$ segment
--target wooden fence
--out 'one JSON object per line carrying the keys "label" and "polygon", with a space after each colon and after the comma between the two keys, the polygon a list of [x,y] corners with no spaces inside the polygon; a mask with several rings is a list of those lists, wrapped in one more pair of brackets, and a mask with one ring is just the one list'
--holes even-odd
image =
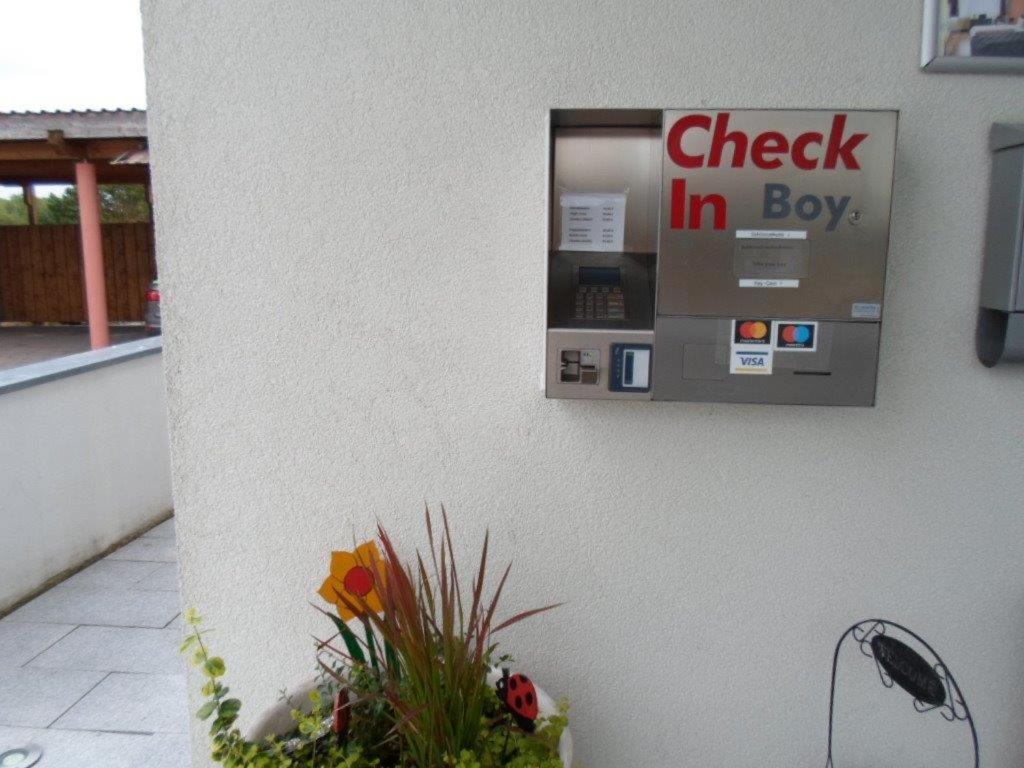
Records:
{"label": "wooden fence", "polygon": [[[0,321],[41,322],[84,322],[86,318],[79,229],[77,225],[37,225],[33,226],[0,226]],[[152,227],[150,223],[102,224],[102,236],[109,320],[113,322],[142,321],[145,315],[145,292],[155,275]]]}

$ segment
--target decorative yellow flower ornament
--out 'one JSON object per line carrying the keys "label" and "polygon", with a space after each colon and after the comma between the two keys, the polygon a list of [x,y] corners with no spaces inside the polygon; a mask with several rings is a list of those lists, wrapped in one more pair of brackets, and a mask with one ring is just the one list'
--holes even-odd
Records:
{"label": "decorative yellow flower ornament", "polygon": [[371,611],[378,612],[384,610],[377,588],[378,580],[383,580],[382,558],[375,541],[371,541],[358,546],[354,552],[336,551],[331,555],[330,575],[323,583],[318,592],[326,601],[335,605],[342,620],[347,621],[363,614],[351,609],[339,595],[344,594],[350,603],[357,606],[365,604]]}

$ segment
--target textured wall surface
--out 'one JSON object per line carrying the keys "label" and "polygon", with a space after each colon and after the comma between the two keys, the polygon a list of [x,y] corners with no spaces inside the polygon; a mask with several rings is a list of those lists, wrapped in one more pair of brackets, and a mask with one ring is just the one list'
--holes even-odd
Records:
{"label": "textured wall surface", "polygon": [[[202,609],[228,662],[231,687],[256,709],[274,702],[279,687],[311,673],[309,633],[325,627],[307,604],[324,573],[328,552],[369,531],[377,515],[410,543],[422,542],[422,500],[445,500],[468,552],[490,526],[498,555],[516,559],[508,610],[560,598],[567,606],[508,633],[505,641],[551,692],[572,697],[579,758],[587,767],[824,765],[830,662],[835,640],[852,621],[875,614],[898,620],[927,637],[956,673],[976,717],[986,767],[1024,763],[1022,673],[1024,662],[1023,371],[983,369],[973,355],[973,332],[988,179],[987,131],[991,121],[1024,118],[1024,80],[1008,76],[950,76],[918,71],[921,2],[768,0],[756,3],[196,2],[149,0],[144,7],[161,287],[165,295],[173,475],[186,602]],[[551,107],[705,106],[895,108],[901,112],[877,408],[866,409],[547,401],[541,390],[544,341],[546,114]],[[200,726],[195,733],[197,764],[204,749]]]}
{"label": "textured wall surface", "polygon": [[90,559],[123,538],[146,528],[168,513],[172,505],[163,373],[160,354],[152,354],[0,395],[0,540],[5,546],[0,563],[0,611],[8,608],[51,578]]}

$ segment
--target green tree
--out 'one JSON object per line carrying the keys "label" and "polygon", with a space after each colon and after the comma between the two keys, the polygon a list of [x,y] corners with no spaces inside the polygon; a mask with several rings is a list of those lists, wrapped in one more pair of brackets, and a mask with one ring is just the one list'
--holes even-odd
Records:
{"label": "green tree", "polygon": [[101,214],[103,222],[137,222],[150,220],[150,207],[145,195],[145,188],[140,185],[100,185],[99,190],[101,201]]}
{"label": "green tree", "polygon": [[7,225],[23,225],[28,223],[28,211],[20,194],[10,198],[0,198],[0,226]]}
{"label": "green tree", "polygon": [[78,202],[77,189],[72,186],[65,190],[61,195],[51,194],[44,198],[37,198],[37,219],[39,224],[78,224]]}
{"label": "green tree", "polygon": [[[105,223],[136,222],[150,220],[150,208],[147,201],[144,188],[140,185],[99,185],[99,191],[101,210],[101,221]],[[59,195],[52,194],[38,200],[38,220],[40,224],[71,224],[78,223],[78,199],[77,188],[72,186]]]}

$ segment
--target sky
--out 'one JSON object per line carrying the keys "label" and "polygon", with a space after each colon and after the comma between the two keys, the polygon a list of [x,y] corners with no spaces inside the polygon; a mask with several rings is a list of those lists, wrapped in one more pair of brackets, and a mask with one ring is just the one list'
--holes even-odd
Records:
{"label": "sky", "polygon": [[140,13],[138,0],[0,0],[0,111],[136,107],[145,107],[145,91]]}
{"label": "sky", "polygon": [[[53,110],[145,107],[145,88],[139,0],[0,0],[0,111]],[[14,190],[0,188],[0,196],[9,196]],[[39,188],[38,194],[48,194],[49,189]]]}

